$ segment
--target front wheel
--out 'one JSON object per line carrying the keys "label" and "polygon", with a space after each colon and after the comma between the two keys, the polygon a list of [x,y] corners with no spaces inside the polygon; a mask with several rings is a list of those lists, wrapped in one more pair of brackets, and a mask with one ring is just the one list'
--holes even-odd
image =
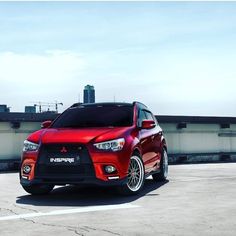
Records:
{"label": "front wheel", "polygon": [[163,148],[162,155],[162,156],[160,164],[160,172],[152,175],[153,179],[156,181],[165,181],[167,179],[168,173],[168,158],[167,151],[164,149]]}
{"label": "front wheel", "polygon": [[145,178],[144,173],[144,166],[141,157],[137,155],[135,155],[131,157],[128,171],[128,180],[127,184],[122,186],[118,187],[118,189],[121,194],[128,195],[132,195],[136,194],[141,191],[142,187],[143,187]]}
{"label": "front wheel", "polygon": [[26,186],[22,186],[26,192],[27,192],[33,195],[42,195],[50,193],[53,190],[54,186],[55,185],[51,185],[37,184],[33,184],[35,185]]}

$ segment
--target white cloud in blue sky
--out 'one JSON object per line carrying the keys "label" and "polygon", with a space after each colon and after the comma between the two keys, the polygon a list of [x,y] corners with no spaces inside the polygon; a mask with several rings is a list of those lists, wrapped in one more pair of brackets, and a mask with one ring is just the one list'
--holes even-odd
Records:
{"label": "white cloud in blue sky", "polygon": [[232,2],[0,2],[0,104],[5,103],[12,107],[12,111],[23,111],[25,105],[30,105],[30,101],[43,101],[52,102],[56,100],[64,102],[65,108],[78,100],[78,93],[82,99],[83,86],[89,83],[95,85],[97,101],[113,101],[115,95],[116,101],[129,101],[138,100],[146,104],[157,114],[202,115],[236,115],[234,108],[236,100],[236,42],[236,3]]}

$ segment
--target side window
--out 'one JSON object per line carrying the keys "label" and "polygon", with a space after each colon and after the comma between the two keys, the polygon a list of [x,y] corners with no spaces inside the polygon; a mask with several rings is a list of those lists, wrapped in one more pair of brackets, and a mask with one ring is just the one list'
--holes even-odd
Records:
{"label": "side window", "polygon": [[145,114],[148,120],[153,120],[156,124],[157,126],[158,124],[158,122],[155,116],[150,112],[145,110]]}
{"label": "side window", "polygon": [[147,118],[146,119],[155,121],[152,114],[150,113],[152,112],[145,111],[145,114]]}
{"label": "side window", "polygon": [[138,126],[141,127],[142,123],[143,120],[147,119],[146,114],[145,116],[145,111],[144,111],[140,109],[139,111],[138,120]]}

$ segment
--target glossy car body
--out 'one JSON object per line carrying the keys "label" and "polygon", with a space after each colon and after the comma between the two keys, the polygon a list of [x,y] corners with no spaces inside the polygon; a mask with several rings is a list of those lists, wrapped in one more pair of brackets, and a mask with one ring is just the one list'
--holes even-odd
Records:
{"label": "glossy car body", "polygon": [[[44,128],[35,132],[28,137],[26,142],[27,147],[23,150],[22,157],[20,176],[21,185],[24,187],[43,184],[53,185],[76,184],[88,184],[115,185],[119,186],[126,185],[128,180],[128,175],[131,157],[135,155],[141,158],[144,169],[145,178],[152,174],[158,174],[161,170],[161,161],[163,154],[163,150],[167,150],[166,142],[162,130],[154,116],[145,105],[138,102],[133,103],[106,103],[84,104],[75,104],[68,109],[63,113],[53,122],[44,122]],[[72,112],[82,114],[79,109],[95,109],[98,115],[103,111],[115,110],[128,111],[133,113],[129,116],[133,118],[127,126],[107,126],[99,125],[99,127],[74,127],[69,125],[60,127],[60,120],[66,119]],[[30,148],[31,143],[37,145],[35,151],[33,145],[31,150]],[[115,143],[108,143],[112,140],[119,140]],[[110,145],[115,145],[113,150],[109,149]],[[111,168],[109,174],[106,168]],[[116,151],[116,145],[119,146]]]}

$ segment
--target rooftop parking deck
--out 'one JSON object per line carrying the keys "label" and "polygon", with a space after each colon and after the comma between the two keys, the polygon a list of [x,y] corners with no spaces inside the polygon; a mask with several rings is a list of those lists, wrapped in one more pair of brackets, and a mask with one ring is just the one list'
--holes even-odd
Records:
{"label": "rooftop parking deck", "polygon": [[236,206],[235,202],[236,190],[236,163],[229,163],[227,164],[214,164],[180,165],[170,166],[170,170],[169,181],[162,183],[155,183],[151,179],[147,179],[142,193],[138,196],[126,197],[120,196],[112,189],[107,189],[91,187],[75,187],[69,186],[56,188],[50,195],[42,196],[32,196],[27,194],[20,186],[17,173],[0,174],[1,189],[0,194],[0,236],[25,235],[55,235],[59,236],[80,235],[155,235],[196,236],[201,235],[224,236],[235,236],[236,228]]}

